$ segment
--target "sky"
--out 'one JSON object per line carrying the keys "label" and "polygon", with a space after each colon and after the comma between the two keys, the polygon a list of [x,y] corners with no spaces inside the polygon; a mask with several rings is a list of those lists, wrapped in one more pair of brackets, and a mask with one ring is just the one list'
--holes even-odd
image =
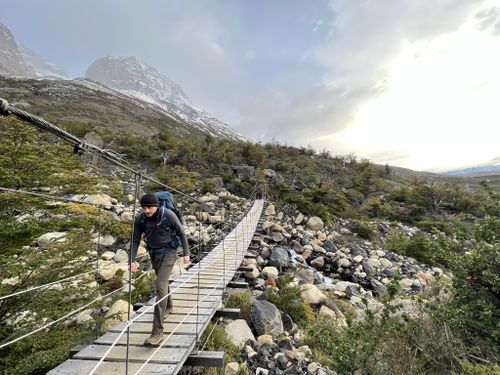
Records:
{"label": "sky", "polygon": [[353,154],[377,163],[394,165],[418,170],[441,171],[486,164],[500,164],[500,0],[168,0],[150,0],[142,2],[124,0],[0,0],[0,21],[11,30],[17,41],[64,68],[72,77],[82,76],[93,61],[104,56],[135,56],[182,86],[194,104],[206,110],[252,140],[310,147],[336,154]]}

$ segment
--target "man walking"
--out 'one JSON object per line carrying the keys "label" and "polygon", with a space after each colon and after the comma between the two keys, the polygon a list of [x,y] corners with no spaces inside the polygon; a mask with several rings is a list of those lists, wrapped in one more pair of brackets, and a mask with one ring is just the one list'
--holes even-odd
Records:
{"label": "man walking", "polygon": [[[167,298],[163,298],[169,294],[169,277],[177,258],[176,252],[179,244],[182,244],[184,264],[189,262],[189,252],[187,239],[181,224],[176,214],[165,207],[159,207],[159,202],[156,194],[146,194],[141,197],[140,203],[144,212],[136,217],[134,224],[133,242],[131,260],[135,259],[142,235],[143,234],[151,260],[153,268],[157,277],[156,284],[156,301],[163,300],[155,306],[152,332],[150,337],[145,340],[144,346],[158,346],[163,338],[163,322],[165,315],[169,313],[173,307],[171,294]],[[131,262],[131,272],[137,271],[137,266],[135,262]]]}

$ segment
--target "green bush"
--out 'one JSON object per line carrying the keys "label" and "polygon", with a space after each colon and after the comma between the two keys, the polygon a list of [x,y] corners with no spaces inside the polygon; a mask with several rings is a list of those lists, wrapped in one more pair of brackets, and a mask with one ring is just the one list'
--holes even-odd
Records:
{"label": "green bush", "polygon": [[396,318],[389,311],[376,318],[372,314],[368,314],[366,320],[353,322],[346,328],[342,329],[325,321],[318,321],[306,328],[305,344],[309,345],[313,353],[313,359],[329,367],[339,374],[350,374],[358,372],[365,374],[381,375],[390,374],[444,374],[460,370],[458,359],[463,352],[463,343],[450,335],[449,330],[440,322],[429,318],[425,320]]}
{"label": "green bush", "polygon": [[355,220],[357,221],[353,221],[351,225],[351,229],[354,233],[358,234],[361,238],[369,240],[373,240],[375,237],[375,231],[370,224],[360,221]]}
{"label": "green bush", "polygon": [[346,319],[347,323],[352,323],[357,317],[357,311],[355,307],[350,303],[344,300],[340,299],[335,299],[335,301],[336,305],[343,314]]}
{"label": "green bush", "polygon": [[251,293],[247,291],[240,292],[234,292],[230,294],[227,302],[226,303],[226,307],[231,308],[239,308],[241,311],[241,317],[246,320],[249,320],[250,316],[251,298]]}
{"label": "green bush", "polygon": [[[227,335],[223,327],[213,323],[209,323],[207,327],[201,336],[200,341],[205,350],[212,351],[224,351],[224,359],[225,363],[236,361],[239,362],[240,352],[239,348],[232,344]],[[219,374],[224,375],[224,369],[209,368],[204,370],[204,374],[211,375]]]}
{"label": "green bush", "polygon": [[202,181],[201,189],[201,193],[204,194],[209,193],[213,193],[217,191],[217,190],[212,180],[208,179],[206,179]]}
{"label": "green bush", "polygon": [[289,315],[295,323],[305,326],[315,320],[315,315],[312,309],[308,303],[302,300],[301,295],[303,288],[301,285],[291,286],[290,284],[293,280],[293,276],[291,273],[287,273],[277,280],[277,285],[279,289],[279,292],[271,291],[267,296],[268,301],[274,304],[279,309]]}
{"label": "green bush", "polygon": [[487,365],[475,364],[468,362],[464,360],[459,361],[461,369],[460,368],[460,373],[453,372],[452,375],[496,375],[500,374],[500,366],[496,365],[497,364]]}
{"label": "green bush", "polygon": [[448,245],[443,241],[435,242],[431,241],[424,233],[419,232],[412,238],[406,238],[406,236],[402,234],[393,234],[388,237],[386,243],[386,249],[397,253],[403,255],[411,257],[417,260],[417,261],[431,265],[446,262],[445,256],[446,250],[444,247]]}

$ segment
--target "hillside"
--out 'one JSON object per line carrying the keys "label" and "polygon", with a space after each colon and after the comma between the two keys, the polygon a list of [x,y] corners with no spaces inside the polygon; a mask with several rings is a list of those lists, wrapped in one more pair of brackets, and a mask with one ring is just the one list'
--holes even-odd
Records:
{"label": "hillside", "polygon": [[226,124],[194,105],[179,85],[160,73],[154,68],[143,63],[132,57],[105,57],[97,60],[91,64],[86,73],[86,77],[94,81],[100,82],[106,86],[125,94],[156,105],[177,116],[200,131],[218,138],[229,139],[237,141],[247,140]]}
{"label": "hillside", "polygon": [[[84,111],[84,123],[64,123],[82,135],[91,130],[100,136],[105,147],[127,155],[127,160],[139,169],[151,171],[161,181],[204,202],[201,206],[177,195],[187,219],[185,228],[191,245],[207,249],[231,229],[248,208],[253,194],[266,190],[270,204],[257,246],[257,258],[248,260],[241,280],[250,283],[249,292],[232,292],[226,306],[242,308],[243,321],[251,335],[241,348],[231,338],[243,332],[228,320],[208,329],[217,333],[209,339],[202,337],[209,350],[226,350],[227,360],[241,363],[241,374],[253,374],[266,369],[308,374],[351,374],[357,370],[372,374],[470,373],[480,370],[489,375],[498,370],[499,337],[496,328],[499,319],[498,234],[500,210],[498,192],[484,183],[481,191],[470,192],[452,184],[421,179],[414,181],[398,177],[390,167],[382,168],[351,156],[344,157],[276,144],[254,144],[200,136],[179,136],[167,127],[153,138],[146,131],[129,134],[101,124]],[[0,193],[0,243],[2,247],[0,296],[83,272],[92,274],[76,283],[60,284],[43,292],[43,298],[19,297],[0,304],[0,339],[2,343],[71,311],[98,296],[120,290],[128,281],[127,265],[134,183],[130,175],[107,163],[73,153],[70,147],[10,117],[1,117],[0,122],[0,186],[48,194],[47,198],[8,193]],[[127,294],[117,293],[41,335],[34,335],[1,351],[0,370],[11,369],[16,373],[43,373],[67,358],[70,347],[92,340],[94,333],[108,331],[115,307],[127,303]],[[132,302],[148,300],[153,279],[146,258],[140,259],[142,281],[136,283]],[[80,85],[109,96],[116,95],[90,83],[69,82],[65,92],[81,91]],[[49,198],[53,196],[104,205],[104,210]],[[87,102],[80,99],[81,108],[96,108],[95,95]],[[43,94],[58,102],[57,92],[46,88]],[[151,184],[142,184],[142,191],[159,189]],[[39,81],[27,81],[32,89]],[[26,314],[39,319],[22,319]],[[272,313],[258,314],[259,308]]]}
{"label": "hillside", "polygon": [[81,79],[69,80],[11,78],[4,76],[0,76],[0,96],[7,100],[11,103],[34,114],[41,114],[45,119],[68,129],[88,126],[105,131],[111,131],[144,136],[154,136],[166,128],[178,137],[193,136],[204,136],[203,132],[185,122],[175,115],[153,104],[120,93],[92,81]]}

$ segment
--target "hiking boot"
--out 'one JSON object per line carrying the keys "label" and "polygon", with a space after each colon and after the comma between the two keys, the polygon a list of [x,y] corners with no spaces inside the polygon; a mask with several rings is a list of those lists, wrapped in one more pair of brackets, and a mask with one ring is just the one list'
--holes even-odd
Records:
{"label": "hiking boot", "polygon": [[145,340],[144,345],[144,346],[153,347],[158,347],[161,342],[163,337],[163,333],[155,333]]}

